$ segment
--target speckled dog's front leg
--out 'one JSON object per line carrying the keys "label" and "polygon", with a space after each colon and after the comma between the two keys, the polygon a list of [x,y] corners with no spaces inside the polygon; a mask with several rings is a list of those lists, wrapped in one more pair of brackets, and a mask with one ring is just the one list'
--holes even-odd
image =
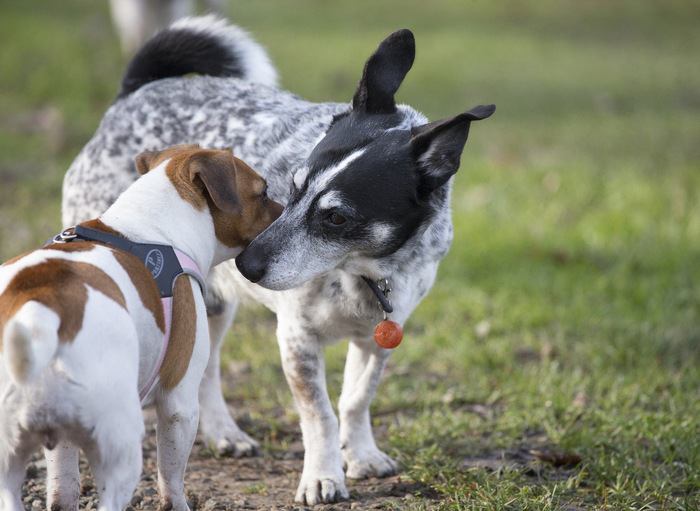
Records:
{"label": "speckled dog's front leg", "polygon": [[391,351],[380,348],[372,339],[352,340],[349,346],[344,375],[343,387],[339,403],[340,421],[340,443],[345,464],[347,477],[352,478],[364,478],[372,476],[382,477],[392,475],[397,471],[397,463],[377,447],[372,431],[370,415],[370,405],[374,397],[384,368]]}
{"label": "speckled dog's front leg", "polygon": [[294,318],[287,318],[279,315],[278,336],[284,372],[300,415],[303,440],[305,450],[303,471],[296,495],[295,501],[309,505],[334,502],[348,498],[339,445],[338,422],[331,405],[326,388],[325,367],[321,344],[313,332],[306,331]]}

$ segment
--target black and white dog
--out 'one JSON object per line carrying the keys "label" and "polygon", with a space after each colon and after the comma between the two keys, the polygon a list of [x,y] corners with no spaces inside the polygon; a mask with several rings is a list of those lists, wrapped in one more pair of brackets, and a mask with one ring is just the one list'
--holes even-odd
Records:
{"label": "black and white dog", "polygon": [[[372,330],[382,316],[376,299],[361,277],[391,280],[394,321],[403,324],[433,284],[440,259],[445,255],[453,238],[450,207],[451,177],[457,172],[471,122],[491,116],[495,106],[480,106],[451,118],[431,123],[411,107],[395,104],[394,95],[412,65],[415,52],[413,34],[403,29],[386,38],[367,62],[352,103],[310,103],[275,87],[276,75],[263,49],[241,30],[210,17],[182,20],[147,43],[131,62],[118,99],[107,112],[97,132],[72,165],[64,181],[63,220],[66,227],[102,213],[136,177],[132,158],[141,151],[194,142],[207,147],[229,147],[267,179],[270,197],[287,205],[281,217],[236,258],[235,264],[225,264],[214,270],[208,302],[213,352],[201,391],[201,430],[205,439],[239,456],[253,451],[257,443],[239,429],[228,413],[220,391],[219,344],[232,321],[239,297],[247,294],[277,313],[277,333],[284,371],[300,415],[305,450],[304,469],[295,500],[312,504],[348,498],[342,465],[350,479],[395,474],[397,463],[377,448],[372,432],[369,409],[389,353],[372,341]],[[324,345],[345,338],[350,340],[337,422],[326,388],[323,354]],[[190,72],[208,75],[185,78]]]}

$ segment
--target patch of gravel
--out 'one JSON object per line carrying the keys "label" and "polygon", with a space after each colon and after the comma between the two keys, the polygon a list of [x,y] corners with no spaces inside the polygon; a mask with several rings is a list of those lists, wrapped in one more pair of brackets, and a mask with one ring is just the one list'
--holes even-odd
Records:
{"label": "patch of gravel", "polygon": [[[303,451],[299,432],[288,450],[264,454],[260,457],[235,459],[231,458],[215,457],[199,441],[195,444],[189,461],[186,478],[186,490],[192,511],[224,511],[244,509],[254,509],[295,510],[304,509],[292,501],[302,471]],[[349,480],[350,501],[335,504],[316,506],[315,510],[338,509],[399,509],[422,500],[424,507],[430,507],[430,501],[439,497],[433,490],[399,475],[388,478],[357,481]],[[127,511],[157,510],[159,505],[156,480],[157,476],[154,413],[147,411],[147,432],[143,450],[144,466],[142,477]],[[45,509],[45,489],[46,463],[41,455],[37,454],[28,465],[27,475],[23,489],[23,500],[27,509],[31,511]],[[97,494],[84,457],[81,461],[81,490],[80,509],[89,511],[98,509]]]}

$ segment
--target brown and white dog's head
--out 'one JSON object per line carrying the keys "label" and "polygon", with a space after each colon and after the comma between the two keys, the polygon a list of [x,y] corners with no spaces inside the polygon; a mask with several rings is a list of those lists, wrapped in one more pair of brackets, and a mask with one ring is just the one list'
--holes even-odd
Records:
{"label": "brown and white dog's head", "polygon": [[136,169],[142,175],[155,168],[167,160],[166,174],[182,199],[189,203],[197,210],[208,208],[213,220],[216,237],[220,244],[231,249],[230,257],[244,247],[280,215],[283,209],[282,205],[268,198],[266,181],[244,162],[234,156],[230,150],[205,149],[195,145],[178,145],[159,151],[147,151],[140,154],[135,158]]}

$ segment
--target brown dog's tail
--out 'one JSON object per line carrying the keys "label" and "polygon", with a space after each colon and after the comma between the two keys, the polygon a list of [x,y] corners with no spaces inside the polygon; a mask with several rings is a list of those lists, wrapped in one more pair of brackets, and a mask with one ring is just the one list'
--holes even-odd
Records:
{"label": "brown dog's tail", "polygon": [[19,309],[15,315],[7,321],[3,330],[2,345],[6,368],[13,381],[19,385],[28,383],[39,375],[52,360],[58,347],[58,333],[57,316],[43,305],[37,302],[29,301]]}

